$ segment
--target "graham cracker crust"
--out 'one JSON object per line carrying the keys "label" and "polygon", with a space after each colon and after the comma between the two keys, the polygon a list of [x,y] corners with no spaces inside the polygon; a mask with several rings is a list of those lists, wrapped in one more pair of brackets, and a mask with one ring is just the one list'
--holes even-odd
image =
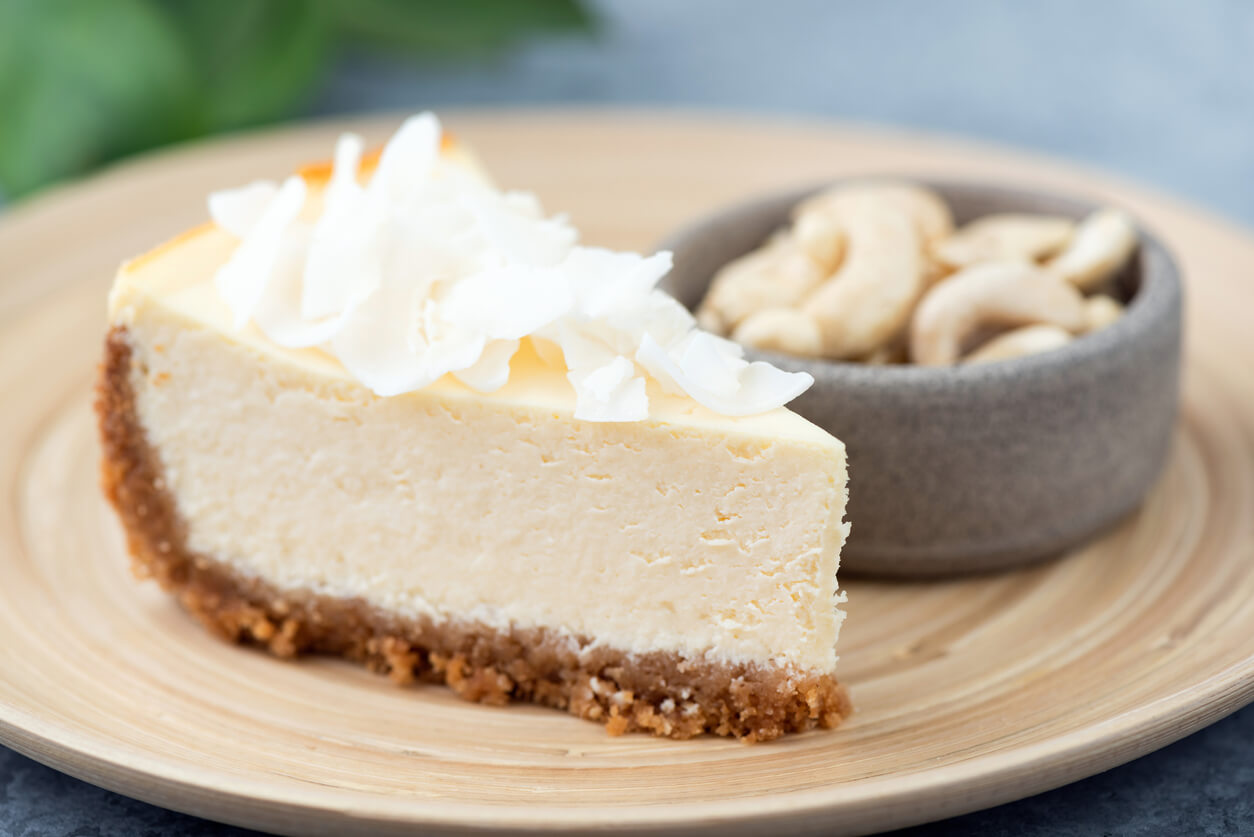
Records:
{"label": "graham cracker crust", "polygon": [[290,658],[306,652],[336,655],[362,663],[402,684],[419,680],[444,683],[465,700],[493,704],[526,701],[566,710],[582,718],[602,722],[612,735],[638,730],[682,740],[705,732],[762,742],[809,728],[832,728],[852,711],[846,692],[833,676],[683,657],[669,652],[634,654],[594,645],[585,639],[545,629],[502,630],[482,624],[397,617],[361,601],[276,588],[260,580],[242,576],[218,560],[188,551],[186,530],[164,480],[162,466],[139,421],[131,381],[132,353],[125,329],[115,326],[107,336],[95,401],[103,447],[102,484],[125,529],[134,575],[155,580],[213,633],[229,641],[263,647],[278,657]]}

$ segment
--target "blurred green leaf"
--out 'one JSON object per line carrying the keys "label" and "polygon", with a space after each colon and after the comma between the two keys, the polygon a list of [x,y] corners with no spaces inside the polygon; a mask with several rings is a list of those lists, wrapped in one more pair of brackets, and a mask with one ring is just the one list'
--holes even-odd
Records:
{"label": "blurred green leaf", "polygon": [[198,127],[206,132],[242,127],[290,114],[310,93],[325,67],[331,43],[331,18],[326,3],[302,0],[164,0],[187,43],[199,86],[197,107]]}
{"label": "blurred green leaf", "polygon": [[499,48],[514,38],[541,30],[584,32],[593,24],[579,0],[5,0],[0,0],[0,189],[13,199],[45,184],[139,150],[215,131],[257,124],[290,115],[313,90],[341,39],[413,53],[481,52]]}
{"label": "blurred green leaf", "polygon": [[593,20],[579,0],[390,0],[330,0],[336,9],[339,26],[346,35],[359,43],[412,53],[418,51],[448,54],[461,51],[481,52],[500,48],[518,36],[543,31],[587,32],[593,28]]}
{"label": "blurred green leaf", "polygon": [[185,137],[193,127],[189,108],[195,89],[192,70],[177,33],[167,17],[145,0],[0,0],[0,184],[10,196],[17,196],[54,179],[88,168],[113,157]]}

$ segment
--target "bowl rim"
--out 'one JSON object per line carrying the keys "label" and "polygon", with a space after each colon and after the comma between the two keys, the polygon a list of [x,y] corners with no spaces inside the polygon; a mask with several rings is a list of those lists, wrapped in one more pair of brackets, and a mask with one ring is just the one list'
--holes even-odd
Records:
{"label": "bowl rim", "polygon": [[1008,182],[974,178],[948,178],[885,172],[870,173],[833,178],[742,199],[691,220],[665,237],[656,249],[675,253],[715,225],[763,214],[778,215],[781,227],[789,211],[803,199],[832,186],[870,181],[905,182],[924,186],[938,192],[948,205],[955,193],[998,199],[1006,204],[1004,211],[1016,211],[1016,205],[1036,199],[1058,207],[1047,211],[1079,217],[1104,207],[1114,206],[1129,214],[1137,232],[1138,246],[1134,256],[1138,263],[1139,283],[1122,316],[1106,327],[1051,350],[995,362],[937,367],[910,363],[877,365],[799,356],[745,346],[745,359],[767,361],[785,370],[810,372],[817,384],[838,378],[853,385],[958,385],[1018,379],[1056,370],[1059,365],[1085,363],[1105,355],[1116,347],[1179,320],[1183,301],[1183,284],[1178,261],[1163,242],[1136,213],[1114,202]]}

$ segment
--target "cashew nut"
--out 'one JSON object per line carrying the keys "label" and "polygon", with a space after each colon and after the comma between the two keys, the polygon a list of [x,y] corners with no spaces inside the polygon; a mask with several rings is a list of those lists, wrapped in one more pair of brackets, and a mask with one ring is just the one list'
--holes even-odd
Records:
{"label": "cashew nut", "polygon": [[1018,328],[1004,333],[992,339],[965,357],[962,363],[971,364],[986,363],[1034,354],[1054,349],[1066,344],[1072,340],[1072,335],[1064,329],[1048,324],[1036,324]]}
{"label": "cashew nut", "polygon": [[925,295],[914,314],[910,337],[911,354],[915,363],[932,366],[952,365],[959,359],[965,342],[982,328],[1047,323],[1073,333],[1082,332],[1087,322],[1084,298],[1076,289],[1028,262],[992,262],[966,268],[933,288]]}
{"label": "cashew nut", "polygon": [[823,356],[846,359],[868,354],[903,330],[923,289],[924,276],[922,250],[919,234],[910,218],[899,211],[871,200],[853,209],[840,211],[839,219],[846,234],[846,256],[836,274],[818,287],[805,301],[802,307],[817,322],[822,335]]}
{"label": "cashew nut", "polygon": [[1135,228],[1126,213],[1110,209],[1096,211],[1078,225],[1066,217],[1004,212],[979,218],[955,232],[948,205],[932,190],[903,181],[871,180],[836,186],[795,206],[791,228],[777,232],[763,247],[726,266],[716,277],[696,316],[701,327],[762,349],[876,364],[912,361],[927,366],[986,362],[1046,350],[1110,324],[1122,314],[1122,305],[1107,295],[1085,300],[1128,261],[1138,242]]}
{"label": "cashew nut", "polygon": [[721,336],[727,335],[727,328],[722,316],[718,311],[703,301],[696,311],[695,318],[698,327],[708,332]]}
{"label": "cashew nut", "polygon": [[866,180],[838,185],[805,200],[794,210],[794,218],[798,219],[812,213],[827,213],[837,217],[855,215],[864,207],[874,203],[882,204],[910,217],[917,226],[918,232],[926,242],[938,241],[950,235],[954,228],[952,214],[946,202],[935,192],[919,185],[893,180]]}
{"label": "cashew nut", "polygon": [[1066,217],[1013,213],[1001,213],[981,217],[960,228],[951,236],[937,243],[931,250],[937,261],[954,268],[963,268],[979,262],[1021,259],[1035,261],[1054,255],[1068,245],[1075,229],[1075,223]]}
{"label": "cashew nut", "polygon": [[1101,329],[1111,324],[1123,314],[1123,305],[1112,297],[1100,294],[1088,298],[1085,303],[1086,311],[1086,325],[1085,332],[1090,333]]}
{"label": "cashew nut", "polygon": [[786,237],[777,237],[761,249],[750,253],[724,266],[715,277],[701,307],[699,318],[706,322],[719,322],[722,326],[721,333],[736,326],[753,313],[765,308],[795,306],[829,274],[805,253],[801,251]]}
{"label": "cashew nut", "polygon": [[799,310],[790,308],[767,308],[748,316],[735,330],[731,337],[738,342],[762,349],[804,356],[815,356],[821,352],[822,340],[818,325],[810,316]]}
{"label": "cashew nut", "polygon": [[943,263],[930,254],[925,252],[924,257],[924,287],[929,288],[949,277],[954,272],[953,268]]}
{"label": "cashew nut", "polygon": [[817,264],[829,274],[837,268],[844,254],[845,240],[844,231],[831,214],[824,212],[807,212],[796,215],[792,235],[798,246]]}
{"label": "cashew nut", "polygon": [[1047,263],[1048,270],[1071,284],[1085,291],[1093,290],[1125,264],[1136,247],[1138,238],[1136,230],[1129,216],[1120,210],[1108,208],[1094,212],[1080,223],[1069,245],[1057,256]]}

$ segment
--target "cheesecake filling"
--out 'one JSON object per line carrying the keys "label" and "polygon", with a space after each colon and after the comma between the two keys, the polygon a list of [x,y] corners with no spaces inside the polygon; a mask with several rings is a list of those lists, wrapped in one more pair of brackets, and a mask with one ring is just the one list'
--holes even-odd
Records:
{"label": "cheesecake filling", "polygon": [[802,673],[791,667],[723,663],[706,654],[690,657],[664,651],[629,653],[552,627],[499,629],[463,617],[440,621],[394,613],[358,598],[317,594],[305,589],[279,588],[264,578],[246,576],[227,563],[188,548],[187,523],[178,513],[159,452],[152,447],[138,418],[134,371],[145,364],[133,350],[126,327],[114,326],[108,338],[96,396],[103,447],[102,484],[123,523],[136,575],[157,581],[210,630],[228,640],[260,645],[282,658],[308,652],[332,654],[361,662],[403,684],[418,679],[442,682],[464,699],[488,703],[524,700],[566,710],[582,718],[602,722],[612,734],[639,730],[682,739],[708,732],[757,742],[816,727],[833,727],[852,711],[846,693],[830,672]]}
{"label": "cheesecake filling", "polygon": [[661,651],[820,672],[833,671],[839,622],[835,559],[845,532],[843,451],[803,423],[787,445],[761,418],[758,427],[595,423],[572,418],[569,394],[533,352],[515,356],[516,385],[489,399],[455,386],[381,399],[348,378],[327,378],[290,363],[265,362],[257,347],[228,341],[174,314],[163,319],[150,312],[126,325],[133,348],[131,383],[140,424],[163,463],[166,484],[186,527],[187,548],[278,588],[362,600],[391,613],[436,621],[467,619],[503,631],[541,626],[633,653]]}

